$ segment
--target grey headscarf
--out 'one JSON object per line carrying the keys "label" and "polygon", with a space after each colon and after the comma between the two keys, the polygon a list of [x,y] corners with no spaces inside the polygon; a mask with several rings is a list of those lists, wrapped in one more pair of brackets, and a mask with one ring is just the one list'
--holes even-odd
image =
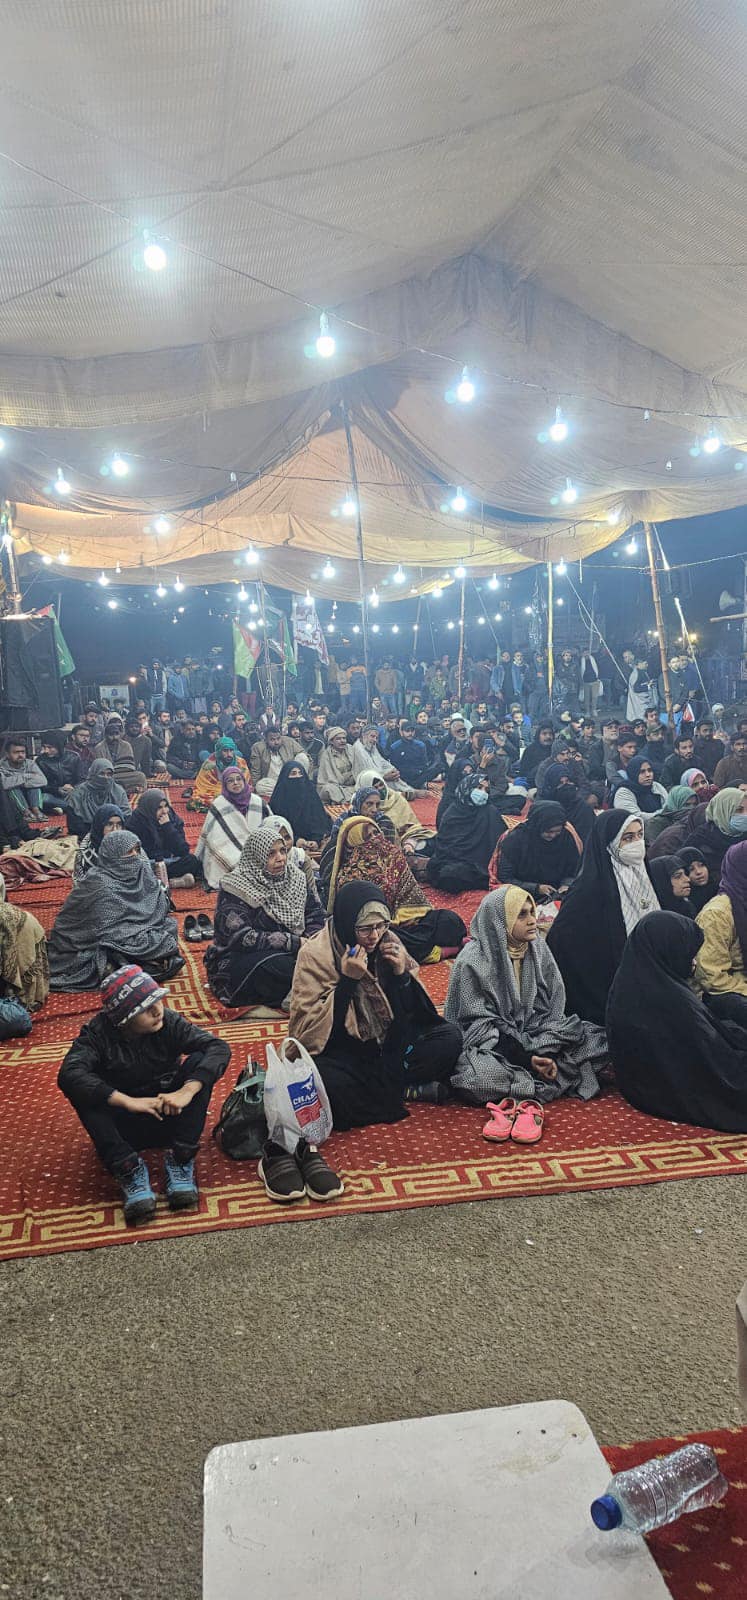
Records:
{"label": "grey headscarf", "polygon": [[[509,885],[486,895],[473,918],[470,929],[471,939],[454,961],[444,1011],[444,1018],[461,1026],[465,1042],[452,1083],[479,1104],[506,1096],[550,1101],[567,1092],[589,1100],[599,1089],[593,1063],[601,1064],[608,1055],[604,1029],[565,1013],[565,991],[558,967],[542,936],[528,945],[521,964],[521,988],[519,992],[509,951],[504,901],[516,892]],[[535,1054],[550,1056],[558,1066],[557,1079],[547,1082],[516,1062]]]}
{"label": "grey headscarf", "polygon": [[121,810],[125,819],[130,818],[131,810],[125,790],[114,779],[113,763],[109,759],[99,758],[93,761],[83,782],[75,788],[66,802],[75,816],[85,823],[90,824],[97,810],[104,804],[111,804]]}
{"label": "grey headscarf", "polygon": [[[177,922],[168,915],[169,899],[134,834],[124,829],[105,836],[100,845],[97,863],[72,890],[60,909],[48,942],[51,988],[77,990],[96,988],[109,968],[132,962],[148,968],[149,961],[160,961],[178,953]],[[137,856],[128,853],[138,846]]]}

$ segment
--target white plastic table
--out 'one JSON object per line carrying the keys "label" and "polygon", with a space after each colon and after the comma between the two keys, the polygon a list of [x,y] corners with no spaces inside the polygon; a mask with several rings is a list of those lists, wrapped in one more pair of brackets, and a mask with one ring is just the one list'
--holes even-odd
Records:
{"label": "white plastic table", "polygon": [[212,1450],[205,1464],[204,1600],[403,1600],[665,1600],[670,1594],[643,1540],[629,1533],[602,1534],[588,1515],[591,1499],[604,1491],[611,1473],[580,1410],[565,1401],[553,1401],[225,1445]]}

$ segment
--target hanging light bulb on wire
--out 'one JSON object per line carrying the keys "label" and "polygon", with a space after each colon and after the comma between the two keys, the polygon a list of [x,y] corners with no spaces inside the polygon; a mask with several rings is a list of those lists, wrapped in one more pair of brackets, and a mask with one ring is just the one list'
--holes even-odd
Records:
{"label": "hanging light bulb on wire", "polygon": [[463,513],[467,508],[467,500],[462,488],[458,487],[454,495],[451,500],[450,505],[452,510],[457,513]]}
{"label": "hanging light bulb on wire", "polygon": [[322,570],[322,576],[327,580],[331,580],[335,575],[335,568],[328,558]]}
{"label": "hanging light bulb on wire", "polygon": [[462,370],[462,375],[460,380],[456,387],[455,393],[458,401],[463,404],[469,404],[475,397],[475,386],[470,377],[468,367],[465,365]]}
{"label": "hanging light bulb on wire", "polygon": [[720,450],[722,444],[722,440],[716,431],[712,429],[703,441],[702,447],[704,452],[708,454],[713,454]]}
{"label": "hanging light bulb on wire", "polygon": [[105,587],[109,586],[110,581],[106,573],[102,570],[98,579],[99,586]]}
{"label": "hanging light bulb on wire", "polygon": [[406,577],[405,573],[400,565],[394,573],[392,577],[392,582],[398,585],[404,584]]}
{"label": "hanging light bulb on wire", "polygon": [[71,492],[71,487],[70,483],[66,478],[61,467],[58,467],[54,484],[54,490],[57,494],[65,496]]}
{"label": "hanging light bulb on wire", "polygon": [[563,417],[560,406],[556,406],[555,417],[548,430],[549,436],[552,441],[556,443],[563,442],[568,436],[569,429],[568,424]]}
{"label": "hanging light bulb on wire", "polygon": [[566,504],[574,504],[578,497],[578,489],[575,487],[570,479],[566,479],[566,486],[562,492],[560,498]]}
{"label": "hanging light bulb on wire", "polygon": [[566,575],[567,569],[564,559],[561,557],[560,561],[556,565],[555,570],[557,575],[561,577]]}
{"label": "hanging light bulb on wire", "polygon": [[329,359],[335,354],[336,342],[329,330],[329,321],[327,313],[323,311],[320,315],[319,326],[319,334],[315,342],[316,353],[324,359]]}

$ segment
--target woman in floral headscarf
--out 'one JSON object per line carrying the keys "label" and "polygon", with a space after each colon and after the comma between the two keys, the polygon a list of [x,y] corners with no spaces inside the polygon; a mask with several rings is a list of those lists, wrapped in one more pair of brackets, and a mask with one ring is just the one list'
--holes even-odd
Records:
{"label": "woman in floral headscarf", "polygon": [[454,911],[433,909],[415,878],[399,844],[390,842],[382,836],[375,821],[358,816],[344,822],[338,835],[328,899],[328,911],[332,913],[337,892],[346,882],[367,881],[375,883],[391,913],[392,922],[405,949],[421,964],[440,960],[444,954],[460,949],[466,933],[466,925]]}
{"label": "woman in floral headscarf", "polygon": [[235,741],[227,736],[217,739],[214,748],[214,754],[205,761],[197,774],[192,790],[191,805],[192,809],[207,810],[221,792],[221,783],[223,772],[230,767],[237,767],[248,784],[250,780],[250,773],[244,758],[240,755]]}

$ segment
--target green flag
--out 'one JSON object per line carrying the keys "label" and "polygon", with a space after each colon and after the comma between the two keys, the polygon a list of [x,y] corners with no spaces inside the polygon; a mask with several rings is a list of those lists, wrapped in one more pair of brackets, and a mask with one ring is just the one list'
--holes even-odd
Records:
{"label": "green flag", "polygon": [[234,673],[249,681],[251,677],[261,650],[261,641],[251,630],[233,622],[233,643]]}
{"label": "green flag", "polygon": [[266,603],[265,608],[266,626],[270,649],[283,661],[286,675],[295,677],[297,673],[297,665],[291,630],[285,613],[271,604]]}
{"label": "green flag", "polygon": [[52,617],[54,638],[59,670],[61,677],[73,676],[75,669],[75,663],[59,624],[54,607],[50,605],[40,610],[37,614],[41,616],[48,616]]}

